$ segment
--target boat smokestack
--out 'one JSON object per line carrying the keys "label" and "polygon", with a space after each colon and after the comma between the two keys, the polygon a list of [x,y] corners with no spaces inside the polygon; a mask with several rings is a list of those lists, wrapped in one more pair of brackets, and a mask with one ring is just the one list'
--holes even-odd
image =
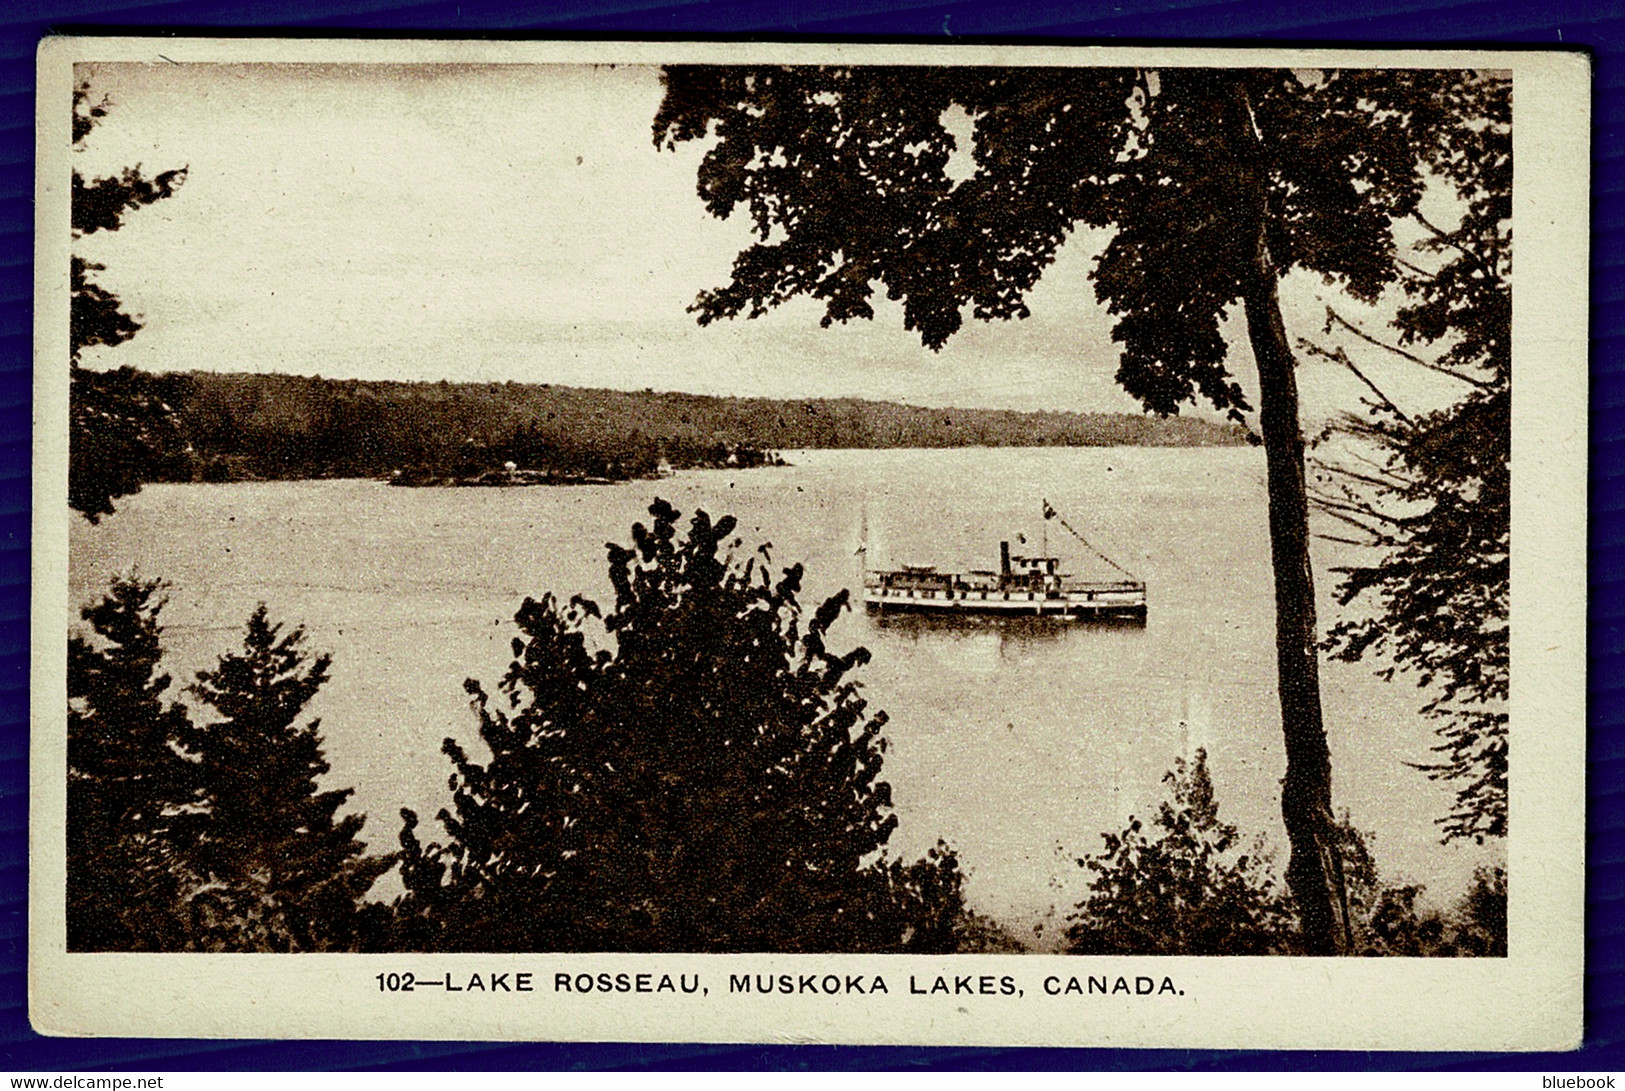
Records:
{"label": "boat smokestack", "polygon": [[1002,575],[1008,577],[1011,573],[1010,550],[1009,543],[1007,540],[1000,543],[1001,551],[1001,571]]}

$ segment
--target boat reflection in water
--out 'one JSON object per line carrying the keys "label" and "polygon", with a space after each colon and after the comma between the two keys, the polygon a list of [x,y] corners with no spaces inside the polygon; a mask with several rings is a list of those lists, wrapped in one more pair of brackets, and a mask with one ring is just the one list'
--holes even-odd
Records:
{"label": "boat reflection in water", "polygon": [[901,640],[911,644],[928,643],[942,655],[954,656],[955,670],[974,675],[980,670],[992,670],[998,662],[1024,655],[1041,647],[1060,645],[1086,629],[1091,634],[1120,629],[1143,633],[1146,627],[1143,617],[1103,617],[1080,626],[1076,619],[1032,615],[1005,617],[965,614],[870,611],[867,619],[878,639]]}

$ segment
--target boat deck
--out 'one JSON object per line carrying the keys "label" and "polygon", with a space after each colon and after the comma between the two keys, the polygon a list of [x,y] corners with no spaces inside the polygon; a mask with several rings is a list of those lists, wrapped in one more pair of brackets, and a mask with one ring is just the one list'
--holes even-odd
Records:
{"label": "boat deck", "polygon": [[865,580],[864,601],[869,611],[1008,616],[1045,616],[1087,618],[1145,618],[1147,603],[1145,584],[1136,582],[1073,583],[1058,589],[993,589],[959,585],[939,587],[900,586],[886,579],[887,573],[873,573]]}
{"label": "boat deck", "polygon": [[1144,621],[1147,608],[1146,584],[1088,542],[1044,500],[1044,519],[1057,518],[1070,533],[1124,578],[1087,579],[1063,570],[1061,558],[1044,547],[1037,555],[1012,554],[1009,540],[1001,541],[998,570],[940,571],[933,565],[906,564],[893,570],[866,571],[863,598],[869,612],[1005,617],[1046,616],[1067,619],[1117,618]]}

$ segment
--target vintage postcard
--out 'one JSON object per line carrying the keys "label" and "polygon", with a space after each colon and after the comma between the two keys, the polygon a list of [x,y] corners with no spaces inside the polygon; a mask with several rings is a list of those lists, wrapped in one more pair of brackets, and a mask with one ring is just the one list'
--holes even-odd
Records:
{"label": "vintage postcard", "polygon": [[1577,1046],[1582,1018],[1589,65],[1578,53],[534,42],[59,38],[39,49],[30,1016],[44,1034],[1529,1050]]}

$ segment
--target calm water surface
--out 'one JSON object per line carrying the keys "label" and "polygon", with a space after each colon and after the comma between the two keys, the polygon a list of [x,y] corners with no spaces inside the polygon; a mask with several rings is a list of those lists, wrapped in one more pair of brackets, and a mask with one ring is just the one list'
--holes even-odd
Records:
{"label": "calm water surface", "polygon": [[[308,711],[321,718],[335,785],[355,785],[354,806],[370,816],[365,835],[380,849],[394,848],[402,805],[428,817],[448,802],[441,738],[477,739],[461,681],[474,676],[493,688],[507,665],[513,613],[525,595],[580,593],[610,601],[603,542],[623,541],[657,495],[681,509],[736,514],[747,546],[770,541],[774,562],[806,564],[806,603],[860,584],[865,543],[871,566],[926,562],[954,568],[996,568],[1000,537],[1048,545],[1080,573],[1110,573],[1039,511],[1045,497],[1087,538],[1148,583],[1150,610],[1145,627],[908,623],[849,615],[834,627],[833,645],[867,644],[875,658],[863,673],[868,699],[891,716],[886,766],[901,824],[891,846],[912,857],[942,837],[959,848],[973,905],[1024,932],[1052,938],[1084,888],[1075,858],[1161,798],[1160,777],[1176,757],[1206,747],[1224,818],[1268,835],[1284,867],[1278,781],[1285,766],[1274,689],[1272,602],[1262,452],[1251,449],[1105,449],[798,451],[787,468],[688,472],[666,480],[609,486],[514,489],[397,489],[366,481],[149,486],[96,528],[74,521],[69,565],[72,601],[90,602],[113,574],[135,569],[173,584],[164,616],[175,678],[185,680],[237,643],[244,619],[262,599],[276,618],[306,626],[310,646],[335,653],[331,680]],[[1432,736],[1409,683],[1382,683],[1360,665],[1326,664],[1322,681],[1340,805],[1371,832],[1384,873],[1455,896],[1485,851],[1438,845],[1434,824],[1450,795],[1404,764],[1426,760]],[[1326,596],[1337,548],[1317,542],[1322,621],[1336,615]]]}

